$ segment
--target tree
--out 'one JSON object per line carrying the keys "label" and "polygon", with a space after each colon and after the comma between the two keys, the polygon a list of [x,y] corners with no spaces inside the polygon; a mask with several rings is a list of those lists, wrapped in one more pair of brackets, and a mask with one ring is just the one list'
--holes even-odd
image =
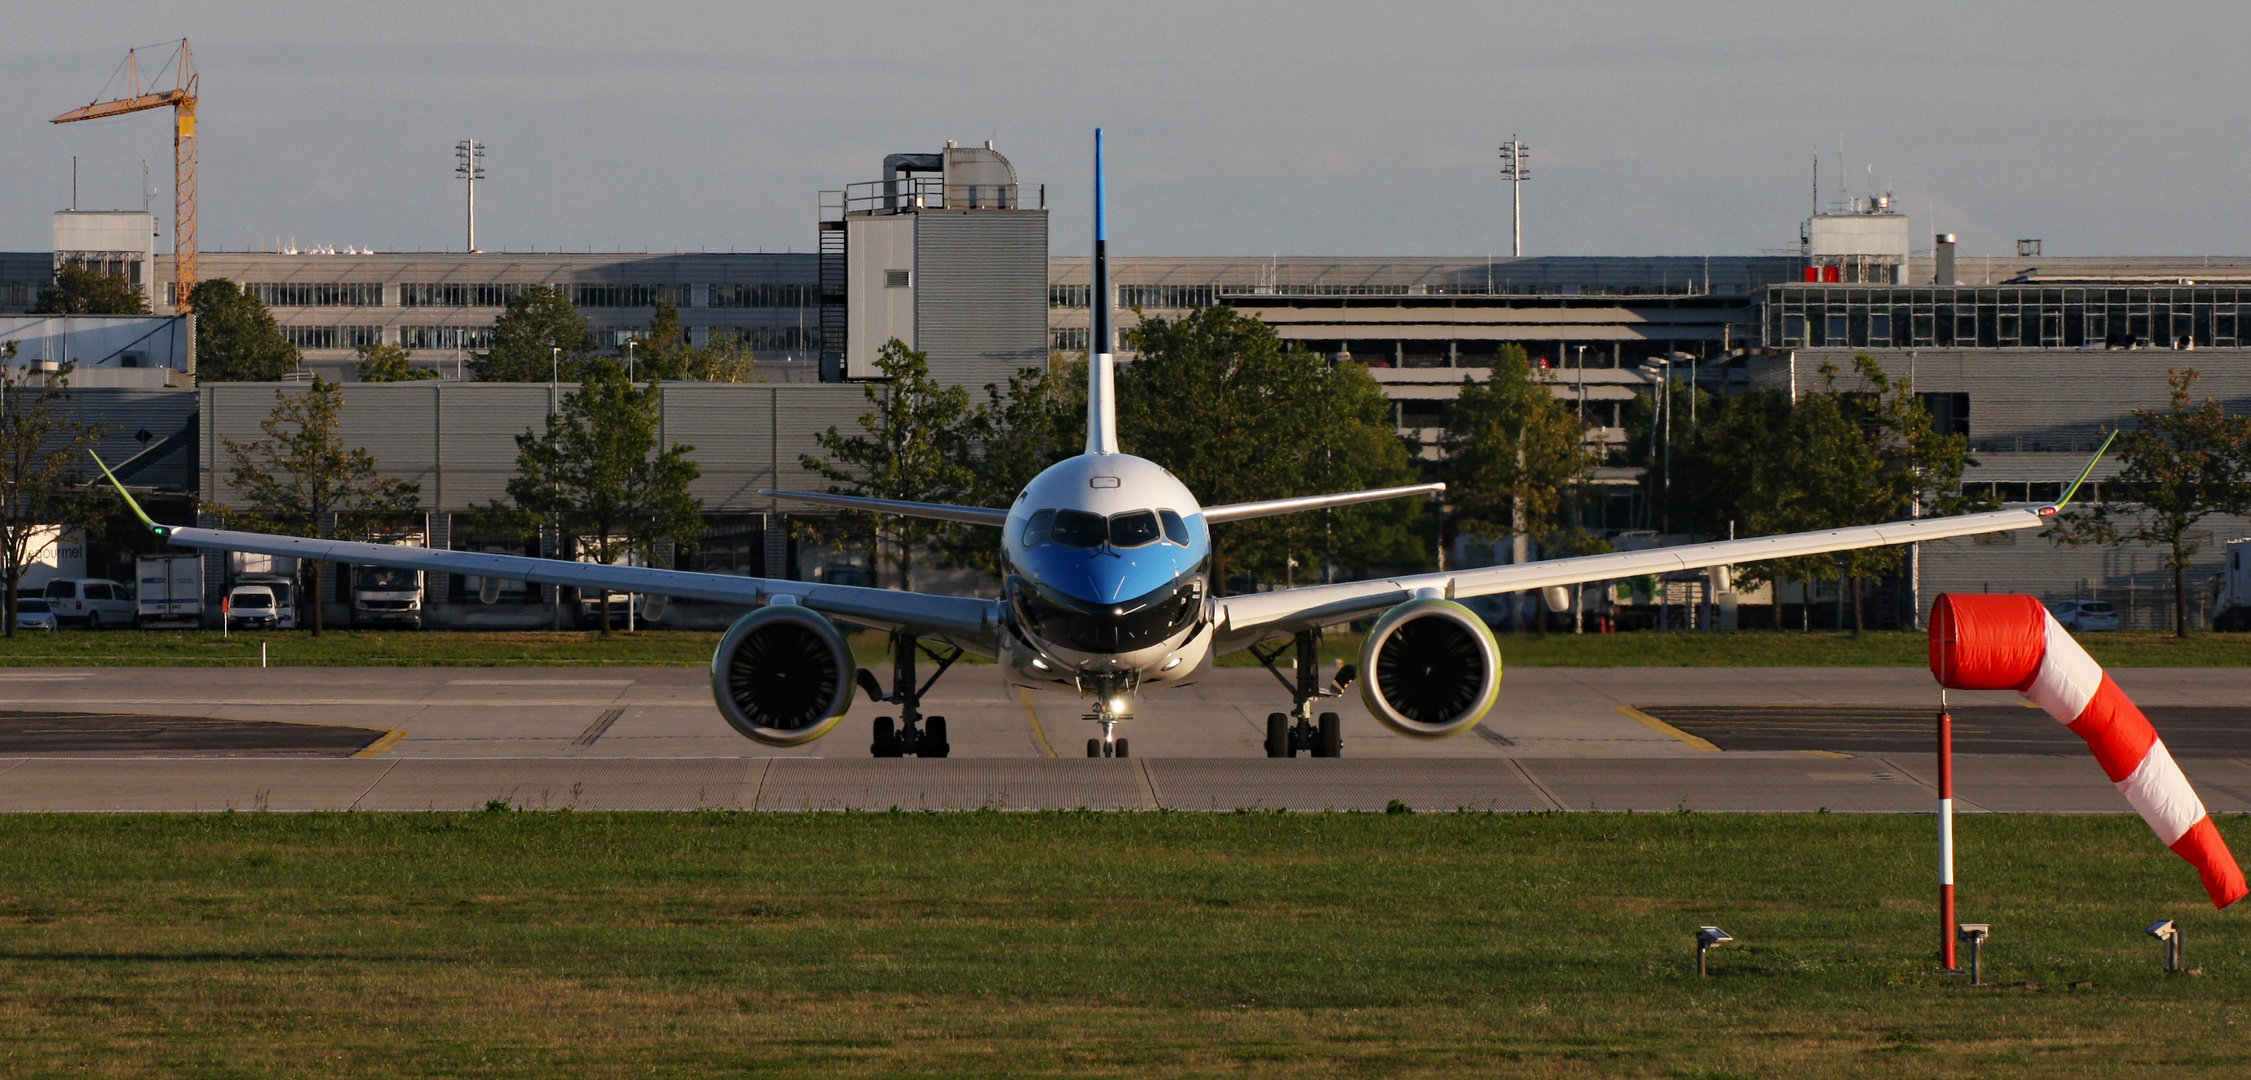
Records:
{"label": "tree", "polygon": [[[927,356],[894,338],[881,348],[876,364],[881,380],[863,387],[868,409],[858,420],[862,434],[846,435],[833,426],[815,437],[822,453],[801,455],[802,466],[829,481],[829,492],[880,498],[959,503],[968,498],[976,480],[969,395],[964,388],[942,386],[930,377]],[[875,566],[887,555],[893,564],[899,589],[912,589],[912,569],[918,554],[960,528],[931,520],[892,515],[847,513],[840,518],[850,534],[872,541]]]}
{"label": "tree", "polygon": [[1553,395],[1548,374],[1534,369],[1521,346],[1509,345],[1499,350],[1487,381],[1464,380],[1458,397],[1447,411],[1442,443],[1448,502],[1453,503],[1455,528],[1472,533],[1505,534],[1533,541],[1551,551],[1577,551],[1590,546],[1571,509],[1600,455],[1584,440],[1584,430],[1570,406]]}
{"label": "tree", "polygon": [[649,330],[635,336],[631,344],[629,373],[644,379],[739,383],[755,381],[751,354],[734,335],[719,335],[703,346],[692,345],[680,321],[677,307],[659,302]]}
{"label": "tree", "polygon": [[196,315],[197,376],[202,381],[276,381],[301,366],[301,352],[285,338],[264,303],[225,278],[216,278],[199,283],[193,294],[193,308]]}
{"label": "tree", "polygon": [[[988,383],[984,388],[986,399],[968,418],[965,441],[976,449],[969,463],[971,475],[964,502],[985,507],[1009,507],[1026,484],[1054,463],[1082,452],[1085,440],[1085,358],[1072,361],[1053,353],[1044,368],[1027,368],[1009,378],[1005,387]],[[997,576],[1002,570],[997,540],[988,530],[969,529],[939,534],[935,540],[940,560],[947,565],[972,567]]]}
{"label": "tree", "polygon": [[[418,504],[418,485],[378,475],[376,461],[367,450],[346,448],[340,433],[340,415],[344,400],[341,384],[315,377],[308,390],[276,390],[276,407],[261,424],[265,437],[249,443],[223,440],[231,463],[227,479],[247,508],[223,512],[226,516],[261,531],[328,538],[339,532],[355,537],[378,528],[385,517],[415,511]],[[312,563],[306,575],[312,634],[321,635],[321,563]],[[212,283],[207,282],[196,290],[199,300]]]}
{"label": "tree", "polygon": [[[1380,388],[1362,365],[1326,358],[1281,341],[1268,325],[1224,307],[1210,307],[1175,320],[1147,316],[1129,336],[1138,356],[1117,375],[1122,448],[1165,466],[1208,505],[1412,482],[1415,475]],[[1221,591],[1235,566],[1273,577],[1287,577],[1298,564],[1362,567],[1413,557],[1413,504],[1394,502],[1329,511],[1318,517],[1294,515],[1228,524],[1214,530],[1212,576]]]}
{"label": "tree", "polygon": [[368,383],[435,380],[441,377],[436,369],[412,367],[410,350],[394,344],[376,343],[356,346],[357,359],[356,374],[360,381]]}
{"label": "tree", "polygon": [[2201,374],[2192,368],[2169,371],[2169,404],[2165,410],[2134,409],[2135,427],[2119,433],[2120,471],[2103,487],[2127,497],[2065,510],[2050,532],[2059,543],[2119,545],[2130,543],[2161,547],[2173,579],[2176,637],[2189,636],[2188,571],[2202,546],[2191,529],[2208,516],[2251,512],[2251,417],[2230,415],[2215,398],[2192,399],[2192,391]]}
{"label": "tree", "polygon": [[494,324],[492,349],[472,356],[468,368],[482,381],[521,382],[561,381],[580,382],[589,352],[589,332],[587,322],[563,291],[553,286],[537,286],[514,295]]}
{"label": "tree", "polygon": [[[1839,369],[1824,365],[1825,392],[1803,394],[1794,404],[1780,391],[1753,390],[1717,399],[1699,399],[1706,415],[1691,432],[1684,423],[1674,425],[1673,521],[1696,532],[1716,536],[1735,524],[1748,536],[1846,527],[1900,519],[1915,513],[1952,514],[1967,508],[1960,481],[1969,464],[1966,437],[1936,431],[1928,411],[1909,383],[1891,378],[1871,356],[1862,353],[1854,359],[1855,390],[1841,389]],[[1738,567],[1738,576],[1749,582],[1783,577],[1840,582],[1851,599],[1854,632],[1864,628],[1858,582],[1895,571],[1908,555],[1905,548],[1887,546]],[[1642,410],[1636,423],[1650,424],[1649,411]]]}
{"label": "tree", "polygon": [[67,381],[74,365],[65,361],[57,372],[44,372],[11,363],[17,349],[13,341],[0,344],[0,593],[4,593],[4,607],[0,607],[0,635],[15,636],[19,592],[24,574],[60,537],[60,524],[85,518],[90,508],[81,486],[84,457],[99,434],[93,426],[80,422],[69,407]]}
{"label": "tree", "polygon": [[129,315],[150,313],[147,300],[142,291],[122,277],[75,265],[65,265],[56,271],[53,283],[41,289],[31,313],[63,315]]}
{"label": "tree", "polygon": [[[543,432],[527,431],[518,436],[518,474],[506,487],[515,509],[491,508],[526,525],[545,525],[580,540],[580,554],[606,566],[634,554],[653,563],[660,541],[690,542],[701,533],[702,500],[689,494],[689,485],[701,474],[685,444],[660,447],[661,390],[654,380],[640,387],[628,379],[622,366],[607,358],[597,356],[584,363],[578,388],[565,396]],[[600,633],[608,637],[611,612],[609,591],[603,591]]]}

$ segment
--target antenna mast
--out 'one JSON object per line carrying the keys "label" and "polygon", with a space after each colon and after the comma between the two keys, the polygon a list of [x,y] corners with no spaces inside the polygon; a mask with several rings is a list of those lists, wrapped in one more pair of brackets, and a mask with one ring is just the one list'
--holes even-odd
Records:
{"label": "antenna mast", "polygon": [[465,181],[467,218],[466,227],[466,251],[473,254],[479,251],[476,241],[475,208],[475,186],[485,175],[482,163],[486,148],[476,139],[466,139],[457,144],[457,162],[456,175]]}
{"label": "antenna mast", "polygon": [[1523,257],[1521,184],[1529,175],[1529,149],[1512,133],[1511,141],[1498,149],[1502,161],[1500,177],[1510,182],[1512,189],[1512,255],[1519,258]]}

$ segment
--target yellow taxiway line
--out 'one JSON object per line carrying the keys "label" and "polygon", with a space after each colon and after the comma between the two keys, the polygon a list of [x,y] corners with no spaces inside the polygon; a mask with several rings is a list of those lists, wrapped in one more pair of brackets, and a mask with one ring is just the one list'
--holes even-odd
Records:
{"label": "yellow taxiway line", "polygon": [[1632,718],[1647,727],[1672,737],[1698,750],[1716,752],[1720,749],[1709,741],[1686,732],[1649,714],[1631,706],[1620,706],[1617,711]]}

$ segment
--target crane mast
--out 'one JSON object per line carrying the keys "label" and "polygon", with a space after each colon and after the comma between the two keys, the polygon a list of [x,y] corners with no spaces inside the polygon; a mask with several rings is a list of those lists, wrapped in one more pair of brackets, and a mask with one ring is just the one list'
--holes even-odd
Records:
{"label": "crane mast", "polygon": [[174,86],[169,89],[144,88],[138,62],[138,49],[129,50],[124,66],[126,81],[123,95],[111,100],[98,100],[55,117],[51,122],[57,124],[98,119],[165,107],[173,109],[175,132],[175,201],[174,238],[175,310],[183,314],[191,310],[191,299],[196,280],[196,112],[198,83],[187,38],[177,41],[176,60]]}

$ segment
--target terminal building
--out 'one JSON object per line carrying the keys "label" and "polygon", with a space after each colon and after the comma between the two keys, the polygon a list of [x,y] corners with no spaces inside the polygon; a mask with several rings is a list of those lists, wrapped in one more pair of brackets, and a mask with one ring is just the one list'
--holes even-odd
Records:
{"label": "terminal building", "polygon": [[[1833,388],[1821,371],[1865,351],[1917,386],[1943,424],[1971,439],[1971,487],[2012,503],[2054,498],[2105,430],[2132,425],[2132,409],[2163,406],[2168,369],[2196,367],[2202,392],[2251,408],[2251,326],[2242,321],[2251,260],[2187,257],[2049,258],[2028,240],[2012,256],[1958,256],[1951,236],[1915,248],[1907,218],[1877,198],[1806,217],[1797,254],[1696,257],[1113,257],[1121,328],[1222,303],[1267,321],[1285,341],[1367,365],[1391,398],[1401,435],[1433,445],[1446,403],[1506,345],[1523,348],[1585,416],[1592,440],[1620,442],[1626,408],[1667,372],[1716,393],[1757,385],[1802,394]],[[797,462],[816,432],[856,421],[878,348],[893,336],[929,353],[935,378],[974,389],[1088,344],[1089,260],[1048,254],[1051,232],[1041,187],[1023,183],[998,150],[954,145],[884,157],[878,178],[822,194],[810,251],[774,253],[384,253],[316,248],[200,253],[199,277],[232,279],[267,304],[311,371],[348,382],[357,345],[398,343],[440,380],[354,389],[345,422],[387,469],[421,485],[427,539],[466,548],[522,542],[474,534],[468,515],[513,473],[514,435],[541,420],[555,391],[543,386],[475,384],[464,372],[511,296],[536,284],[563,287],[604,345],[621,345],[671,304],[694,342],[733,338],[753,351],[757,383],[666,386],[666,440],[696,446],[711,531],[696,566],[745,574],[818,576],[829,568],[794,551],[767,487],[815,487]],[[176,515],[228,498],[221,446],[253,437],[281,385],[193,384],[192,334],[173,316],[144,317],[140,346],[19,323],[60,264],[96,265],[142,285],[157,312],[169,311],[171,267],[145,215],[60,213],[53,252],[0,253],[0,336],[20,335],[19,364],[69,351],[89,375],[80,392],[110,428],[105,456]],[[2171,617],[2159,553],[2131,548],[2057,548],[2034,535],[1925,545],[1911,572],[1871,590],[1870,617],[1880,625],[1911,625],[1941,591],[2007,590],[2112,600],[2144,627]],[[545,597],[519,594],[492,606],[450,581],[430,585],[438,622],[543,625]],[[1619,495],[1600,524],[1622,535],[1651,532],[1635,471],[1604,470]],[[1772,596],[1775,622],[1824,624],[1836,601]],[[2210,577],[2225,540],[2251,532],[2241,519],[2213,519],[2194,578]]]}

